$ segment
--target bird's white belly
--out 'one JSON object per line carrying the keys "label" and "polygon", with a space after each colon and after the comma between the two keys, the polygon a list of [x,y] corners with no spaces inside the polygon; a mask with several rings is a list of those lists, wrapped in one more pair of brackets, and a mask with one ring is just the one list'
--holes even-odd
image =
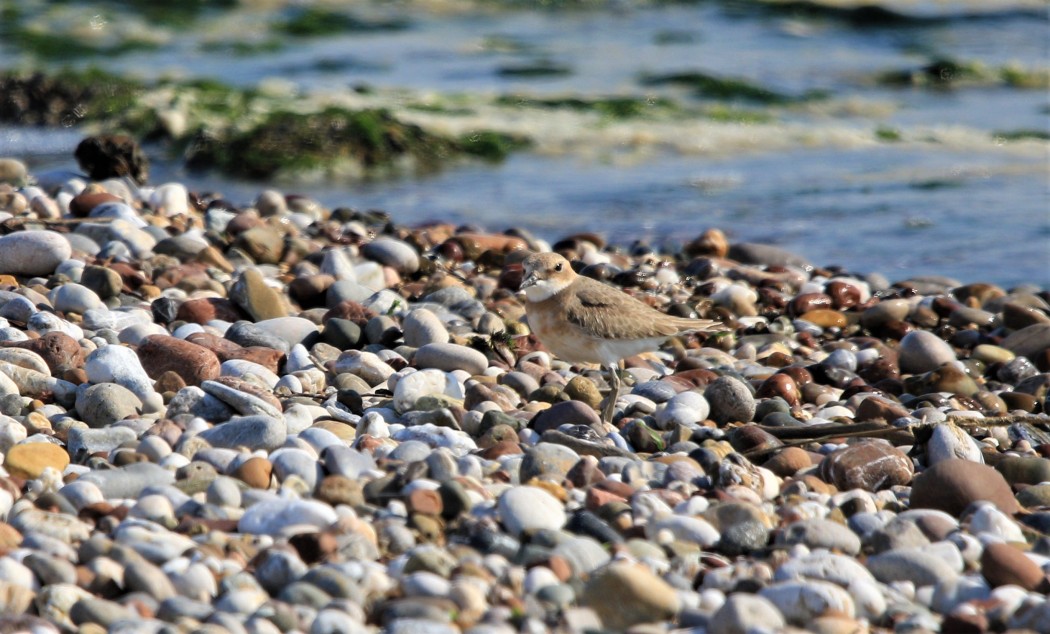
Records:
{"label": "bird's white belly", "polygon": [[560,359],[571,362],[595,363],[611,365],[626,357],[657,349],[668,337],[663,337],[640,339],[609,339],[594,337],[568,322],[542,312],[532,311],[528,316],[530,328],[543,344]]}

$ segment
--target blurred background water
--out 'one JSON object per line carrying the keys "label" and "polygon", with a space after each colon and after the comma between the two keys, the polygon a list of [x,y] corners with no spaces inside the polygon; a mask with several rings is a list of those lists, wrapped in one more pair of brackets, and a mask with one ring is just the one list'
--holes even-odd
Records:
{"label": "blurred background water", "polygon": [[[60,30],[82,22],[105,38],[150,38],[149,47],[107,48],[65,56],[8,36],[0,40],[0,69],[94,67],[135,77],[204,77],[246,87],[278,78],[303,90],[401,90],[416,103],[433,95],[474,100],[518,95],[598,97],[627,94],[692,103],[696,96],[680,85],[653,85],[644,78],[696,71],[741,79],[780,95],[825,94],[827,99],[767,109],[771,120],[697,121],[688,114],[647,127],[627,121],[599,123],[583,132],[540,110],[522,114],[524,130],[550,141],[494,164],[463,164],[424,177],[354,182],[339,180],[279,184],[282,191],[312,195],[328,205],[386,209],[401,224],[441,219],[499,230],[520,225],[552,240],[575,231],[597,231],[616,243],[680,244],[710,227],[722,228],[734,241],[760,241],[781,245],[821,265],[841,265],[859,273],[880,272],[895,280],[918,275],[947,275],[961,280],[1050,286],[1050,97],[1045,87],[1025,88],[1009,81],[885,82],[886,73],[919,74],[941,60],[958,60],[1005,76],[1014,67],[1045,74],[1050,66],[1047,2],[894,1],[832,9],[816,3],[727,1],[638,3],[626,1],[548,4],[480,2],[328,3],[375,26],[307,38],[274,33],[273,23],[301,6],[241,3],[214,9],[205,3],[178,17],[117,2],[26,2],[18,27]],[[76,129],[0,128],[0,155],[20,157],[36,170],[77,169],[71,152],[83,135]],[[176,159],[157,151],[152,156],[152,183],[178,180],[197,190],[217,190],[236,203],[248,203],[268,184],[186,171]]]}

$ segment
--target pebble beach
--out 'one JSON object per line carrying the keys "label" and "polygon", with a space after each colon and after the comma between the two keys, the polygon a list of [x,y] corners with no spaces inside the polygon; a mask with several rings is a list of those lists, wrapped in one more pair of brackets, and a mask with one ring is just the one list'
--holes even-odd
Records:
{"label": "pebble beach", "polygon": [[[261,187],[255,200],[233,201],[182,183],[136,185],[127,179],[36,178],[15,157],[0,161],[0,317],[0,632],[144,632],[501,634],[515,632],[949,632],[1050,631],[1050,417],[1050,298],[1047,289],[932,276],[899,280],[822,266],[772,245],[730,242],[717,227],[687,238],[677,252],[659,252],[644,244],[608,244],[596,233],[568,234],[553,244],[515,228],[399,223],[396,212],[325,207],[310,197]],[[613,424],[598,417],[609,384],[597,368],[565,364],[530,335],[519,287],[526,255],[551,249],[565,255],[582,274],[607,282],[668,313],[720,320],[725,331],[673,338],[660,351],[627,359]]]}

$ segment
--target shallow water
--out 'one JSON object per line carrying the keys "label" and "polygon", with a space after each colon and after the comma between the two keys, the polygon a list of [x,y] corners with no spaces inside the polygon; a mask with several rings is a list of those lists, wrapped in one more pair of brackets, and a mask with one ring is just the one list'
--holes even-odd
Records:
{"label": "shallow water", "polygon": [[[229,36],[233,18],[218,16],[157,50],[89,61],[106,68],[152,78],[167,71],[245,85],[278,76],[308,90],[361,85],[446,94],[668,95],[688,103],[688,91],[641,85],[644,74],[699,70],[745,79],[794,96],[816,88],[832,93],[830,105],[777,110],[777,124],[752,127],[726,141],[722,131],[682,120],[679,138],[638,151],[620,148],[621,138],[592,131],[585,140],[594,147],[515,155],[501,165],[462,165],[429,177],[363,184],[325,183],[281,187],[314,195],[329,205],[385,208],[403,223],[441,218],[497,229],[524,225],[550,240],[576,230],[598,230],[614,241],[681,242],[714,225],[735,239],[769,241],[799,252],[818,264],[838,264],[858,272],[882,272],[892,279],[929,273],[1009,285],[1029,282],[1050,287],[1050,143],[1038,140],[1007,142],[1001,133],[1019,130],[1050,130],[1047,92],[999,87],[961,87],[950,90],[876,87],[870,79],[878,72],[917,68],[937,57],[1039,68],[1050,66],[1046,13],[1030,5],[999,5],[999,10],[976,16],[973,3],[897,3],[914,16],[934,16],[871,27],[827,15],[775,12],[747,3],[711,3],[640,6],[624,2],[598,10],[564,11],[483,10],[464,12],[414,11],[406,31],[353,34],[299,41],[276,52],[243,57],[201,50],[200,43]],[[39,168],[70,167],[77,134],[11,131],[0,134],[1,153],[22,156]],[[161,157],[154,161],[153,180],[178,179],[200,189],[219,189],[238,202],[247,202],[264,186],[187,173]],[[525,79],[501,76],[499,69],[544,61],[570,70],[566,75]],[[236,34],[260,33],[270,15],[256,12],[238,16]],[[875,129],[902,131],[904,143],[874,142]],[[25,63],[24,52],[0,47],[1,65]]]}

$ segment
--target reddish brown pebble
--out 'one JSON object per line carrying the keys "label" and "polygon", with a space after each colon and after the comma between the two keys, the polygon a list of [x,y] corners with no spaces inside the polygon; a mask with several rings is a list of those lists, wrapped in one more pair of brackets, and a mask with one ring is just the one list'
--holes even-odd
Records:
{"label": "reddish brown pebble", "polygon": [[210,333],[199,332],[189,335],[185,340],[211,350],[221,363],[233,359],[241,359],[251,361],[265,367],[276,374],[285,355],[277,350],[258,346],[244,347],[229,340]]}
{"label": "reddish brown pebble", "polygon": [[981,572],[991,587],[997,587],[1007,585],[1017,585],[1029,591],[1036,591],[1045,592],[1050,589],[1047,578],[1039,566],[1019,549],[1011,545],[1003,543],[989,543],[983,550],[980,561]]}
{"label": "reddish brown pebble", "polygon": [[798,388],[801,389],[813,382],[812,374],[805,368],[798,366],[788,366],[777,371],[777,374],[785,374],[792,378]]}
{"label": "reddish brown pebble", "polygon": [[174,393],[179,391],[187,385],[186,381],[177,373],[173,371],[166,371],[157,378],[154,388],[157,392],[162,394],[170,392]]}
{"label": "reddish brown pebble", "polygon": [[772,457],[764,462],[762,466],[780,477],[788,477],[793,475],[802,469],[810,468],[814,463],[812,459],[810,453],[798,447],[788,447],[779,451]]}
{"label": "reddish brown pebble", "polygon": [[326,312],[322,319],[322,323],[326,322],[330,319],[335,318],[348,319],[363,329],[371,318],[376,317],[376,313],[356,302],[348,300],[344,300]]}
{"label": "reddish brown pebble", "polygon": [[757,398],[766,398],[779,397],[783,399],[793,408],[799,407],[801,400],[801,393],[793,378],[786,373],[777,373],[767,378],[759,387],[756,394]]}
{"label": "reddish brown pebble", "polygon": [[506,455],[514,455],[524,453],[522,448],[515,440],[504,440],[496,443],[489,447],[478,452],[478,456],[486,460],[494,460],[499,457]]}
{"label": "reddish brown pebble", "polygon": [[854,419],[856,422],[875,421],[880,420],[888,423],[903,417],[910,416],[910,411],[902,405],[887,398],[875,394],[864,399],[858,407]]}
{"label": "reddish brown pebble", "polygon": [[848,490],[857,488],[872,492],[895,486],[908,484],[912,480],[913,468],[911,459],[900,450],[885,442],[875,441],[865,441],[833,452],[824,458],[819,467],[819,474],[824,481],[832,484],[841,490]]}
{"label": "reddish brown pebble", "polygon": [[164,335],[151,335],[143,338],[136,352],[144,369],[151,378],[157,379],[166,372],[175,372],[189,385],[199,385],[203,381],[217,378],[220,373],[220,363],[216,355],[206,348],[176,337]]}
{"label": "reddish brown pebble", "polygon": [[822,293],[804,293],[797,296],[788,303],[788,313],[793,316],[798,316],[810,311],[817,309],[830,309],[832,306],[832,298]]}
{"label": "reddish brown pebble", "polygon": [[938,463],[922,472],[913,479],[910,503],[912,508],[929,508],[941,510],[957,518],[973,502],[980,500],[989,500],[1005,513],[1012,514],[1018,512],[1021,508],[1008,484],[1002,475],[992,467],[982,464],[961,459],[952,459]]}
{"label": "reddish brown pebble", "polygon": [[627,498],[612,492],[592,487],[587,490],[585,497],[585,507],[589,510],[596,511],[606,504],[614,502],[626,503]]}
{"label": "reddish brown pebble", "polygon": [[72,198],[69,203],[69,212],[75,217],[82,218],[87,217],[94,208],[106,203],[123,202],[120,197],[110,193],[102,191],[85,191]]}
{"label": "reddish brown pebble", "polygon": [[245,314],[231,301],[227,299],[211,297],[187,300],[180,305],[176,315],[177,320],[201,324],[205,324],[210,321],[218,319],[232,323],[245,318]]}
{"label": "reddish brown pebble", "polygon": [[78,342],[70,336],[61,332],[53,331],[45,334],[39,338],[22,341],[0,343],[1,346],[27,349],[40,355],[52,373],[59,372],[67,369],[83,367],[84,361],[83,352]]}
{"label": "reddish brown pebble", "polygon": [[839,280],[831,280],[826,284],[825,289],[826,294],[831,298],[833,307],[839,310],[851,308],[860,303],[860,291],[858,287],[852,284]]}

